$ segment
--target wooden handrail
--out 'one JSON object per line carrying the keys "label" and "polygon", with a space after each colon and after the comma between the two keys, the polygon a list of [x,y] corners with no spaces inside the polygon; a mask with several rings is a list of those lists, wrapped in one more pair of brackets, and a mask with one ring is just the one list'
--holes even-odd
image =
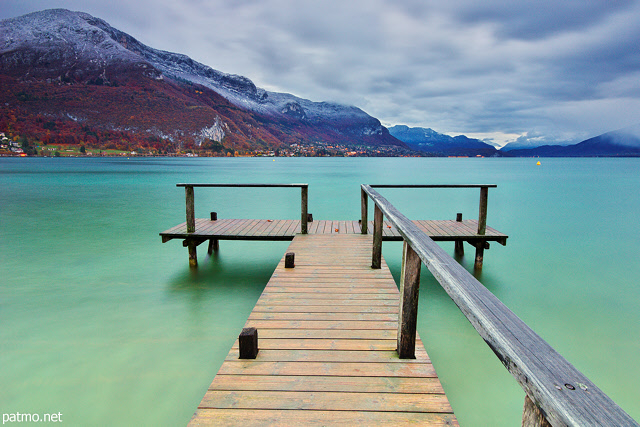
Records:
{"label": "wooden handrail", "polygon": [[186,206],[186,215],[187,233],[191,233],[195,232],[195,228],[194,187],[212,187],[219,188],[223,187],[242,188],[273,188],[277,187],[286,188],[301,188],[301,234],[307,234],[308,228],[308,183],[279,184],[261,183],[234,184],[218,183],[179,183],[175,186],[185,188]]}
{"label": "wooden handrail", "polygon": [[267,183],[249,183],[245,184],[233,183],[179,183],[175,185],[178,187],[259,187],[282,187],[286,188],[289,187],[308,188],[308,183],[299,183],[283,184],[273,183],[275,184]]}
{"label": "wooden handrail", "polygon": [[[488,188],[497,188],[497,184],[380,184],[376,185],[368,185],[369,188],[411,188],[415,189],[422,188],[427,188],[431,189],[438,188],[480,188],[480,193],[477,235],[483,236],[486,232],[488,198]],[[361,199],[361,234],[368,234],[367,225],[368,197],[363,188]],[[482,269],[484,252],[486,242],[482,240],[478,240],[473,244],[476,248],[475,262],[474,267],[477,269]],[[457,242],[459,248],[462,248],[462,241]]]}
{"label": "wooden handrail", "polygon": [[495,184],[377,184],[379,185],[372,184],[367,187],[374,188],[495,188],[498,186]]}
{"label": "wooden handrail", "polygon": [[[374,202],[376,207],[397,229],[408,246],[415,252],[507,369],[521,386],[533,405],[526,405],[523,420],[531,419],[529,411],[538,410],[538,415],[554,426],[640,426],[621,408],[520,319],[416,225],[370,186],[362,184],[362,189]],[[403,302],[405,282],[401,281],[401,307]],[[411,337],[398,337],[399,347],[401,342],[411,341]],[[417,317],[417,308],[405,311]],[[399,319],[399,323],[411,322],[413,319]],[[403,259],[403,267],[414,264]],[[417,302],[417,288],[411,298]],[[402,277],[416,274],[403,272]],[[415,282],[407,285],[418,288]]]}

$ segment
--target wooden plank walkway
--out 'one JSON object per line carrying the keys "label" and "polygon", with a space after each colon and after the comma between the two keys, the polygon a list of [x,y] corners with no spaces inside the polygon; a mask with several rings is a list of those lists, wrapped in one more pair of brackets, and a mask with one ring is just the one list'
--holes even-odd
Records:
{"label": "wooden plank walkway", "polygon": [[190,422],[190,426],[213,425],[301,425],[310,426],[372,424],[398,425],[415,424],[457,426],[457,422],[434,369],[419,337],[416,343],[416,359],[399,359],[396,350],[397,322],[399,299],[397,287],[384,260],[381,270],[371,269],[372,237],[355,232],[347,233],[296,235],[287,251],[295,253],[295,268],[286,270],[282,258],[244,327],[257,327],[260,349],[256,360],[238,359],[238,342],[233,346]]}
{"label": "wooden plank walkway", "polygon": [[[186,222],[178,225],[160,233],[164,242],[172,239],[199,238],[207,239],[212,238],[222,240],[292,240],[296,234],[301,232],[300,220],[236,219],[219,219],[214,221],[204,218],[196,218],[195,223],[195,233],[187,233]],[[485,235],[477,234],[478,224],[477,220],[466,220],[459,222],[452,220],[417,220],[413,222],[435,241],[442,241],[465,240],[470,242],[475,240],[496,241],[504,245],[508,236],[492,228],[487,226]],[[319,220],[308,223],[308,234],[361,234],[361,228],[358,221]],[[385,220],[383,228],[383,240],[390,241],[401,241],[402,237],[396,228],[389,222]],[[373,230],[373,221],[368,221],[368,229],[371,234]]]}

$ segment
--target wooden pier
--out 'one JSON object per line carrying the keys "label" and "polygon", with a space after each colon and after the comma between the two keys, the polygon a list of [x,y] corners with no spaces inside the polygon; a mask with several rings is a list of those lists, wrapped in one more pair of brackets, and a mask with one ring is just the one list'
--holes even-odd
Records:
{"label": "wooden pier", "polygon": [[189,426],[212,425],[358,425],[402,425],[419,423],[425,425],[457,425],[456,419],[419,337],[416,342],[415,359],[400,359],[396,351],[399,303],[398,289],[386,265],[379,269],[371,269],[372,236],[352,233],[348,234],[298,234],[286,252],[295,254],[294,268],[285,268],[285,256],[280,262],[244,327],[257,329],[259,350],[256,359],[239,359],[239,341],[235,343],[195,413]]}
{"label": "wooden pier", "polygon": [[[462,254],[464,241],[475,247],[475,268],[480,268],[490,240],[505,245],[507,236],[487,226],[487,194],[492,185],[410,185],[376,186],[362,185],[361,221],[314,221],[307,210],[308,184],[177,184],[186,190],[186,222],[161,233],[163,242],[179,238],[189,250],[190,266],[197,266],[196,247],[209,240],[209,252],[219,250],[219,240],[293,240],[266,287],[243,329],[188,425],[356,425],[389,424],[459,425],[416,330],[420,269],[425,265],[526,393],[522,425],[526,427],[569,426],[636,426],[640,425],[539,336],[434,241],[455,241],[455,253]],[[194,187],[297,187],[301,189],[301,220],[257,220],[219,219],[213,211],[209,219],[195,219]],[[480,188],[479,220],[462,220],[460,213],[454,221],[409,220],[373,188]],[[397,287],[381,254],[383,240],[403,240],[402,279]],[[368,221],[368,200],[374,201],[374,221]]]}
{"label": "wooden pier", "polygon": [[[361,203],[361,219],[348,221],[328,220],[313,221],[312,215],[308,213],[308,184],[176,184],[185,188],[186,200],[186,221],[160,233],[163,243],[176,239],[183,239],[183,245],[189,249],[189,261],[192,268],[197,266],[197,246],[205,242],[209,241],[208,254],[219,249],[219,240],[267,240],[272,241],[291,240],[298,234],[365,234],[374,229],[374,221],[368,221],[368,199],[363,192]],[[263,188],[301,188],[301,220],[284,219],[229,219],[219,218],[217,212],[210,212],[210,218],[196,218],[194,188],[198,187],[213,188],[229,187],[240,188],[254,187]],[[505,246],[508,236],[486,225],[488,189],[496,185],[397,185],[393,186],[375,186],[387,188],[480,188],[479,216],[477,220],[463,220],[460,212],[454,220],[415,220],[414,223],[434,241],[456,241],[456,253],[460,255],[464,253],[463,242],[467,242],[475,248],[475,268],[482,268],[484,250],[489,248],[489,242],[496,242]],[[393,223],[384,220],[379,233],[383,241],[402,241],[403,237]],[[381,215],[379,211],[374,212]]]}

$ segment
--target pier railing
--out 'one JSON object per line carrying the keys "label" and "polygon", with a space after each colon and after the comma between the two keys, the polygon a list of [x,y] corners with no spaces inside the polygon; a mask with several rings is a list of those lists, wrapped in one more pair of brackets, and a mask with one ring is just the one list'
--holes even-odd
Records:
{"label": "pier railing", "polygon": [[179,183],[175,186],[185,188],[186,206],[186,215],[187,233],[191,233],[195,232],[195,214],[194,187],[215,187],[219,188],[224,187],[249,188],[301,188],[301,234],[307,234],[308,226],[308,184],[304,183],[280,184],[251,183],[245,184],[202,183],[201,184]]}
{"label": "pier railing", "polygon": [[[414,189],[421,188],[480,188],[480,194],[477,234],[483,236],[486,232],[486,228],[488,197],[488,189],[498,187],[494,184],[486,185],[461,185],[457,184],[445,185],[421,185],[417,184],[411,185],[369,185],[368,188],[410,188]],[[367,234],[368,206],[368,196],[364,189],[362,189],[361,200],[361,230],[362,234]],[[377,233],[374,232],[374,268],[379,268],[381,260],[381,235],[382,219],[377,223],[381,226]],[[483,258],[486,241],[477,241],[474,245],[476,249],[475,260],[475,268],[481,268],[483,263]],[[456,241],[456,253],[463,254],[462,241]],[[376,206],[374,213],[374,225],[376,216],[383,215]],[[457,221],[462,221],[462,214],[458,214]],[[376,236],[380,237],[377,240]]]}
{"label": "pier railing", "polygon": [[[404,242],[400,290],[400,311],[398,325],[398,352],[401,358],[414,358],[420,269],[423,262],[440,284],[526,393],[522,426],[640,426],[604,393],[538,335],[437,244],[371,186],[362,184],[363,234],[366,221],[366,198],[371,198],[375,204],[372,268],[381,268],[378,260],[382,239],[382,222],[384,217],[394,225],[403,237]],[[484,193],[486,219],[486,188],[495,186],[479,186]],[[483,212],[481,195],[480,217]]]}

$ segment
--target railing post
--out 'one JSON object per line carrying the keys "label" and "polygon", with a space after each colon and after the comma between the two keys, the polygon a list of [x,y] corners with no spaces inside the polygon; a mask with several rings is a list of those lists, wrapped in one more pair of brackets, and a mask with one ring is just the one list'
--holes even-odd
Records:
{"label": "railing post", "polygon": [[361,189],[361,234],[368,234],[368,196],[364,189]]}
{"label": "railing post", "polygon": [[301,234],[307,234],[308,230],[308,187],[305,185],[301,187]]}
{"label": "railing post", "polygon": [[551,427],[551,424],[547,420],[544,414],[540,410],[533,402],[528,395],[526,395],[524,405],[522,423],[522,427]]}
{"label": "railing post", "polygon": [[398,354],[401,359],[415,359],[415,348],[418,302],[420,274],[422,262],[418,255],[407,241],[404,241],[400,289],[400,301],[397,340],[397,350]]}
{"label": "railing post", "polygon": [[375,204],[374,215],[373,245],[372,264],[372,268],[377,269],[381,269],[381,260],[382,256],[381,252],[382,248],[382,239],[383,219],[383,215],[382,211],[377,204]]}
{"label": "railing post", "polygon": [[478,223],[478,235],[484,235],[486,231],[487,208],[488,198],[488,187],[481,187],[480,192],[479,212]]}
{"label": "railing post", "polygon": [[[478,235],[485,235],[486,231],[487,206],[488,200],[488,187],[481,187],[480,190],[479,213],[478,222]],[[482,269],[484,251],[485,247],[485,240],[476,242],[476,252],[474,266],[475,269]]]}
{"label": "railing post", "polygon": [[194,190],[193,186],[185,186],[186,206],[186,215],[187,233],[191,233],[195,232],[195,221],[194,198]]}
{"label": "railing post", "polygon": [[[456,240],[455,243],[455,251],[456,255],[461,256],[465,255],[464,254],[464,242],[461,240]],[[462,213],[457,213],[456,220],[458,222],[462,222]]]}

